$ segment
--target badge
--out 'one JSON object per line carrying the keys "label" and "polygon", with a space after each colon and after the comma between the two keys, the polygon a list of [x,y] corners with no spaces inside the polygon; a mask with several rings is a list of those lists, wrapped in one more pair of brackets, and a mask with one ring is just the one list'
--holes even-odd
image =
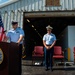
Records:
{"label": "badge", "polygon": [[0,64],[2,64],[4,57],[2,49],[0,47]]}

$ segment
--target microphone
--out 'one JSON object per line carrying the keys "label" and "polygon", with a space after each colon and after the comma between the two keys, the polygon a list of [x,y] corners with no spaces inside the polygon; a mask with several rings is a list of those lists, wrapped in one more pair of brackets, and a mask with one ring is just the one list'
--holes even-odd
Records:
{"label": "microphone", "polygon": [[3,33],[7,32],[7,30],[4,30]]}

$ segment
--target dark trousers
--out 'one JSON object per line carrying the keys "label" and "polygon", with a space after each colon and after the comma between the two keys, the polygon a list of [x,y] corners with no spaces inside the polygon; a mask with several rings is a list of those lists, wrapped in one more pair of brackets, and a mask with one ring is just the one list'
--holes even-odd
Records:
{"label": "dark trousers", "polygon": [[53,63],[53,59],[52,61],[53,57],[54,49],[52,48],[48,50],[45,48],[44,49],[44,59],[46,68],[51,67],[52,69]]}
{"label": "dark trousers", "polygon": [[21,63],[22,51],[22,44],[20,44],[19,47],[19,69],[20,67],[19,71],[19,75],[21,75],[22,71]]}

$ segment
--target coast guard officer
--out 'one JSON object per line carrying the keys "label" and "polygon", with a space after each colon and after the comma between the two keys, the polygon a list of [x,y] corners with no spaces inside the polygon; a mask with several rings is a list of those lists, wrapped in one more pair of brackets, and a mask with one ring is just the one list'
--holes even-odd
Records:
{"label": "coast guard officer", "polygon": [[55,45],[56,41],[56,36],[52,33],[51,32],[53,28],[49,25],[46,27],[47,31],[47,35],[46,33],[43,37],[43,44],[45,48],[44,49],[44,53],[45,61],[46,70],[47,72],[49,66],[50,68],[51,72],[52,70],[52,66],[53,66],[52,62],[53,54],[54,51],[53,46]]}
{"label": "coast guard officer", "polygon": [[18,44],[19,48],[19,58],[20,60],[19,61],[20,65],[19,66],[20,68],[19,75],[21,75],[21,63],[22,51],[22,47],[24,35],[24,31],[19,27],[18,26],[18,22],[16,21],[12,21],[12,28],[14,29],[9,30],[7,34],[7,41],[9,39],[10,42],[13,42]]}

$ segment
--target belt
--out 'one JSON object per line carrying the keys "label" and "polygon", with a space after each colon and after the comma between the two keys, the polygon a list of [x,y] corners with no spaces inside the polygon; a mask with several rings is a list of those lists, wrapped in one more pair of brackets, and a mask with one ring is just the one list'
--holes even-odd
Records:
{"label": "belt", "polygon": [[45,45],[48,46],[52,46],[50,45]]}

